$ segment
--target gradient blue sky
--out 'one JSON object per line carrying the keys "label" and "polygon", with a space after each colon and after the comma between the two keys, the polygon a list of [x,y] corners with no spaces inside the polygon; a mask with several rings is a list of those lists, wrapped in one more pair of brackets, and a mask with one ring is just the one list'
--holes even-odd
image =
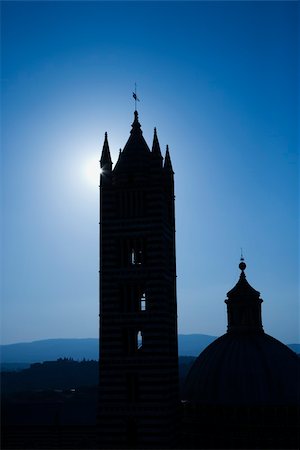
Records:
{"label": "gradient blue sky", "polygon": [[286,343],[299,342],[298,257],[298,105],[299,3],[292,2],[6,2],[1,3],[2,108],[2,343],[9,343],[59,337],[97,337],[98,330],[98,181],[88,173],[97,171],[104,133],[108,132],[111,151],[115,163],[119,148],[125,145],[133,118],[132,90],[136,81],[141,102],[137,105],[145,139],[151,144],[154,126],[157,127],[161,148],[168,143],[175,172],[179,332],[221,335],[226,331],[225,293],[237,282],[240,247],[244,249],[248,281],[260,292],[263,299],[263,320],[265,331]]}

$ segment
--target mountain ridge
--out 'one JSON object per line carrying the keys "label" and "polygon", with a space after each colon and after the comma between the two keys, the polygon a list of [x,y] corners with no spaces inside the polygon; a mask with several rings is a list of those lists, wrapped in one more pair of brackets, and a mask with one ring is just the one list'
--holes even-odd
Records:
{"label": "mountain ridge", "polygon": [[[55,360],[59,358],[71,358],[78,360],[88,359],[93,360],[98,359],[99,353],[98,338],[59,338],[55,339],[46,339],[29,342],[21,342],[19,343],[0,345],[0,355],[1,364],[6,363],[30,363]],[[179,356],[197,356],[211,343],[218,337],[202,334],[178,334],[178,340]],[[287,344],[295,353],[300,353],[300,344]]]}

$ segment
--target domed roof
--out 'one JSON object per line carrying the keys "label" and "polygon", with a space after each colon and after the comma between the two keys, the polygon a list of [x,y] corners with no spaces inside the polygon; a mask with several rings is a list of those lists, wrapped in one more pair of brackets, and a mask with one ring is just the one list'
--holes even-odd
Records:
{"label": "domed roof", "polygon": [[285,345],[262,331],[261,333],[226,333],[208,346],[197,358],[188,375],[184,388],[184,399],[199,404],[275,404],[280,405],[295,404],[299,399],[299,359],[296,354]]}
{"label": "domed roof", "polygon": [[239,405],[244,404],[275,405],[290,405],[299,403],[300,371],[300,360],[295,353],[279,341],[264,333],[261,321],[261,304],[260,293],[251,287],[247,281],[244,272],[246,266],[244,262],[239,265],[242,272],[239,280],[235,287],[227,293],[228,329],[227,333],[217,339],[200,354],[193,365],[187,377],[184,387],[184,399],[196,404],[224,404]]}

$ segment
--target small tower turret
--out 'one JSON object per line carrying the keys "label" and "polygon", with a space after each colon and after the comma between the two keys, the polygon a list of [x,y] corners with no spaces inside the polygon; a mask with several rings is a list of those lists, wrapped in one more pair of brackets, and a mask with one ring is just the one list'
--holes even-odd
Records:
{"label": "small tower turret", "polygon": [[160,145],[158,139],[156,127],[154,129],[153,143],[152,146],[152,155],[153,161],[156,167],[158,166],[160,169],[162,166],[162,164],[163,158],[161,154]]}
{"label": "small tower turret", "polygon": [[241,272],[238,283],[227,294],[228,298],[224,301],[227,305],[228,325],[228,332],[263,332],[261,313],[261,304],[263,301],[260,297],[260,292],[257,291],[247,282],[245,273],[246,265],[242,256],[239,265]]}
{"label": "small tower turret", "polygon": [[170,172],[168,173],[174,174],[174,172],[172,166],[169,150],[169,146],[167,144],[166,149],[166,153],[165,157],[164,166],[165,171]]}
{"label": "small tower turret", "polygon": [[100,176],[100,185],[102,186],[110,183],[111,179],[112,171],[112,163],[109,146],[108,141],[107,132],[105,132],[105,136],[104,141],[102,152],[100,160],[100,167],[101,171]]}
{"label": "small tower turret", "polygon": [[111,171],[112,169],[112,163],[109,146],[107,132],[105,132],[105,135],[103,147],[100,162],[100,167],[101,169]]}

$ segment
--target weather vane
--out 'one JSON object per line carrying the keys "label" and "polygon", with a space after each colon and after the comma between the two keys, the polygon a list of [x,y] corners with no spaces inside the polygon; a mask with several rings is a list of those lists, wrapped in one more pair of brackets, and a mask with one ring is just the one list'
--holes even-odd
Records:
{"label": "weather vane", "polygon": [[135,82],[135,89],[133,93],[133,97],[135,101],[135,112],[137,109],[136,105],[138,100],[139,101],[140,101],[138,97],[137,96],[137,86]]}

